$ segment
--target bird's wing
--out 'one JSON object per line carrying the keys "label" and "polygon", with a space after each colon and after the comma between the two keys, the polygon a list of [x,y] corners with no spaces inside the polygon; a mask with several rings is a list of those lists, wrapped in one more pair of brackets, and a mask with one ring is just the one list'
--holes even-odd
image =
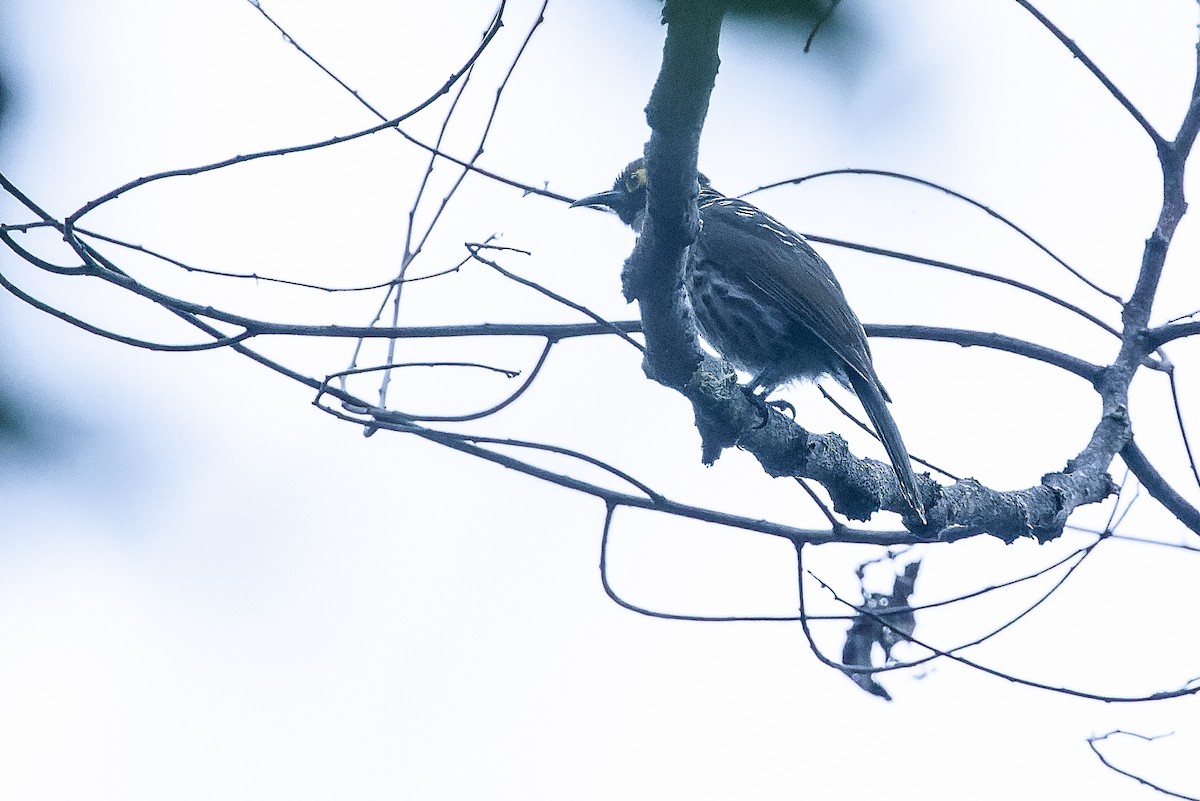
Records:
{"label": "bird's wing", "polygon": [[737,199],[706,193],[700,199],[702,230],[699,244],[706,258],[717,263],[766,295],[769,301],[786,310],[794,320],[808,329],[860,376],[882,388],[873,366],[868,345],[861,324],[850,308],[831,269],[803,238],[753,205]]}

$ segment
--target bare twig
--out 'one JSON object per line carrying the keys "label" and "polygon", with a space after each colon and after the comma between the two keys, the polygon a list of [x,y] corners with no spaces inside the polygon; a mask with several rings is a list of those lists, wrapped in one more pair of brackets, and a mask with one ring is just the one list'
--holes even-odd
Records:
{"label": "bare twig", "polygon": [[[1176,698],[1200,694],[1200,686],[1189,686],[1194,682],[1188,682],[1178,689],[1137,696],[1120,696],[1095,693],[1051,685],[1016,676],[981,664],[948,650],[939,649],[915,637],[909,637],[912,643],[929,651],[934,655],[944,657],[987,674],[1013,683],[1075,697],[1112,703],[1138,703]],[[856,605],[840,596],[828,585],[812,574],[808,573],[829,592],[837,602],[852,609],[859,609]],[[826,657],[814,647],[813,652],[824,664],[839,670],[844,670],[848,667]],[[802,544],[797,544],[798,568],[802,576],[804,572],[802,560]],[[813,643],[804,614],[802,598],[801,603],[801,617],[809,642]],[[910,666],[915,663],[875,669],[875,671]],[[803,582],[800,581],[801,592],[803,596]]]}
{"label": "bare twig", "polygon": [[1015,232],[1039,249],[1071,274],[1096,292],[1118,303],[1123,302],[1121,297],[1104,289],[1069,264],[1022,227],[989,206],[964,194],[936,182],[908,174],[887,170],[860,168],[845,168],[822,171],[794,178],[771,182],[743,193],[738,197],[745,197],[774,188],[790,185],[796,185],[819,178],[844,175],[860,175],[884,177],[908,182],[936,190],[968,204],[984,212]]}
{"label": "bare twig", "polygon": [[978,269],[966,267],[941,260],[923,257],[883,248],[807,233],[804,237],[811,241],[914,263],[987,280],[1006,285],[1038,297],[1075,314],[1115,337],[1121,337],[1120,331],[1084,309],[1050,293],[1017,280]]}
{"label": "bare twig", "polygon": [[1169,790],[1146,779],[1116,766],[1102,753],[1097,744],[1116,735],[1124,735],[1150,742],[1171,735],[1167,734],[1150,736],[1119,730],[1110,731],[1102,735],[1095,735],[1087,738],[1087,742],[1090,748],[1103,765],[1117,773],[1132,779],[1143,785],[1167,796],[1188,801],[1200,801],[1200,797],[1182,794]]}
{"label": "bare twig", "polygon": [[1082,49],[1033,5],[1029,0],[1015,0],[1018,4],[1027,10],[1044,27],[1068,49],[1072,56],[1085,66],[1145,131],[1158,147],[1165,141],[1135,105],[1128,99]]}

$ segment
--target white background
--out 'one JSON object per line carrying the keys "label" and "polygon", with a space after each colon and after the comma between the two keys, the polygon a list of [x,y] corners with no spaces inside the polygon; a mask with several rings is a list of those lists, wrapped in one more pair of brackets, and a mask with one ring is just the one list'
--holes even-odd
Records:
{"label": "white background", "polygon": [[[5,381],[50,421],[51,455],[6,454],[0,516],[0,798],[48,798],[867,798],[1156,797],[1097,763],[1084,738],[1114,728],[1176,736],[1148,745],[1111,743],[1113,757],[1178,791],[1197,793],[1195,698],[1139,706],[1098,704],[1022,687],[943,661],[926,670],[881,676],[897,700],[886,705],[814,659],[796,623],[698,624],[651,620],[620,609],[603,595],[597,569],[602,504],[408,437],[361,432],[312,408],[312,392],[228,352],[159,355],[100,340],[3,297]],[[1127,295],[1157,210],[1160,183],[1150,141],[1081,65],[1014,3],[856,3],[839,10],[867,27],[854,55],[800,54],[797,41],[727,25],[701,166],[725,192],[843,165],[893,169],[945,182],[1012,216],[1096,281]],[[5,175],[60,217],[133,177],[356,131],[374,121],[244,3],[51,2],[10,3],[4,33],[17,94],[0,155]],[[349,286],[393,276],[422,153],[387,132],[351,144],[144,187],[84,218],[87,225],[204,267]],[[647,138],[642,110],[660,63],[658,4],[558,2],[514,75],[481,165],[575,197],[604,188]],[[1173,548],[1104,542],[1050,602],[971,657],[1022,678],[1119,696],[1176,688],[1200,672],[1193,614],[1196,556]],[[642,378],[636,353],[611,339],[560,344],[533,392],[484,430],[559,442],[609,460],[676,498],[800,525],[822,524],[796,486],[767,479],[744,453],[703,469],[687,404]],[[1093,426],[1096,398],[1079,380],[996,353],[882,340],[872,344],[910,450],[1001,489],[1031,486],[1079,450]],[[954,260],[1030,281],[1119,319],[1035,250],[985,217],[924,191],[850,177],[757,195],[756,201],[798,229]],[[474,46],[493,8],[487,3],[363,3],[282,2],[266,6],[298,41],[386,114],[399,114],[440,86]],[[621,511],[611,554],[613,583],[634,602],[694,614],[795,614],[795,560],[787,543]],[[619,266],[633,239],[615,220],[472,179],[414,269],[432,273],[460,260],[463,242],[501,233],[501,243],[533,251],[504,264],[616,320],[636,316],[619,295]],[[933,323],[1002,331],[1103,361],[1116,343],[1053,307],[995,286],[823,247],[864,321]],[[1173,132],[1185,107],[1195,63],[1196,6],[1177,0],[1140,5],[1047,1],[1042,9],[1076,39],[1161,130]],[[194,300],[278,321],[367,324],[381,296],[331,296],[252,282],[189,277],[109,249],[144,281]],[[405,323],[579,319],[473,264],[456,276],[409,286]],[[927,548],[915,602],[928,603],[1020,576],[1092,540],[1071,533],[1053,544],[974,542]],[[51,279],[5,254],[0,268],[23,288],[95,323],[139,337],[196,342],[185,326],[94,281]],[[1050,586],[1044,581],[922,615],[917,635],[947,648],[997,626]],[[402,408],[469,410],[512,389],[502,378],[408,371],[394,398]],[[537,10],[515,1],[445,147],[466,157],[497,78]],[[1160,375],[1144,377],[1134,395],[1135,432],[1177,487],[1189,486]],[[1160,322],[1198,307],[1195,225],[1182,225],[1154,318]],[[528,370],[536,343],[405,344],[401,358],[466,358]],[[347,367],[350,344],[274,341],[262,349],[318,376]],[[808,568],[857,601],[853,568],[876,552],[851,546],[810,549]],[[1143,496],[1122,531],[1165,542],[1196,542]],[[858,452],[874,453],[806,387],[789,393],[812,429],[844,431]],[[1198,396],[1186,342],[1173,349],[1185,402]],[[836,657],[844,623],[815,628],[825,652]],[[826,614],[845,611],[810,581],[805,594]],[[1079,515],[1080,524],[1103,525],[1109,506]],[[50,236],[37,236],[39,253],[65,257]],[[410,128],[432,141],[437,115]],[[4,221],[28,219],[4,200]]]}

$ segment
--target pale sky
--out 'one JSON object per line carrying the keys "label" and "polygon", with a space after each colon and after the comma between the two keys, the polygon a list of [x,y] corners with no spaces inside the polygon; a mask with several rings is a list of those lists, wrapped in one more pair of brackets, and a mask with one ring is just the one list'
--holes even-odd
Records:
{"label": "pale sky", "polygon": [[[947,662],[880,676],[896,700],[885,704],[816,660],[796,623],[698,624],[647,619],[613,605],[598,581],[602,503],[398,433],[363,434],[312,407],[312,392],[229,352],[147,353],[76,330],[3,295],[0,309],[9,386],[45,412],[67,449],[42,466],[9,465],[0,496],[0,799],[587,799],[1159,797],[1100,765],[1084,740],[1115,727],[1170,739],[1109,744],[1113,758],[1176,791],[1198,794],[1196,700],[1106,706],[1020,686]],[[702,168],[727,193],[818,170],[874,166],[944,182],[1008,214],[1105,287],[1127,295],[1158,205],[1157,168],[1149,141],[1097,82],[1014,2],[844,3],[870,26],[870,54],[845,63],[728,25],[701,156]],[[305,60],[245,2],[18,2],[8,8],[4,33],[16,101],[0,151],[2,172],[59,216],[135,177],[362,130],[373,119]],[[387,132],[350,144],[141,187],[85,218],[91,227],[208,268],[351,287],[393,277],[422,153]],[[643,110],[662,54],[658,4],[553,2],[502,103],[482,166],[574,197],[604,188],[647,139]],[[611,337],[558,345],[532,392],[500,416],[462,429],[553,442],[605,459],[677,499],[808,527],[822,520],[792,482],[770,480],[744,452],[704,469],[687,403],[641,376],[639,355]],[[1200,672],[1192,609],[1198,554],[1113,540],[1099,546],[1053,598],[1016,627],[968,654],[989,667],[1048,684],[1125,696],[1178,688]],[[881,339],[872,344],[910,450],[1002,490],[1031,486],[1080,450],[1094,423],[1095,395],[1082,382],[1001,354]],[[843,177],[760,194],[754,201],[798,230],[916,252],[1031,281],[1119,324],[1119,314],[990,218],[920,189]],[[301,44],[385,113],[398,114],[442,84],[475,45],[495,6],[473,0],[441,4],[284,1],[266,6]],[[688,615],[795,615],[795,556],[786,542],[622,510],[609,554],[613,586],[637,604]],[[616,220],[471,178],[413,269],[430,274],[462,260],[464,243],[492,236],[531,255],[506,255],[503,265],[615,320],[636,316],[620,295],[619,270],[634,238]],[[861,319],[999,330],[1102,362],[1117,344],[1051,307],[1002,288],[823,247]],[[1131,17],[1125,3],[1048,0],[1041,5],[1165,132],[1179,124],[1195,68],[1196,5],[1180,0],[1153,0]],[[133,274],[164,292],[275,321],[368,325],[381,294],[331,295],[245,280],[203,278],[123,255]],[[402,323],[577,321],[579,317],[475,264],[454,275],[409,286]],[[1034,572],[1093,539],[1071,533],[1048,545],[988,540],[925,547],[915,603],[931,603]],[[96,281],[43,275],[4,252],[0,269],[24,289],[97,325],[148,340],[196,342],[173,318]],[[946,648],[978,637],[1033,602],[1060,574],[918,616],[917,636]],[[515,384],[491,374],[400,372],[391,397],[401,409],[458,414],[501,399]],[[496,82],[539,5],[515,0],[445,148],[466,158]],[[1195,503],[1159,376],[1143,377],[1134,396],[1135,431]],[[1195,223],[1183,224],[1154,315],[1158,323],[1200,307]],[[405,343],[402,360],[459,359],[529,370],[540,342]],[[351,342],[269,341],[262,350],[318,377],[348,367]],[[806,550],[808,569],[856,601],[855,566],[879,553],[858,545]],[[807,386],[787,392],[808,428],[841,431],[857,452],[882,458]],[[1132,537],[1198,544],[1145,496],[1121,529]],[[1172,348],[1184,401],[1200,396],[1194,342]],[[837,657],[845,623],[814,628],[825,653]],[[805,594],[817,613],[844,611],[810,579]],[[1080,525],[1104,525],[1112,504],[1080,513]],[[63,257],[62,245],[41,235],[38,253]],[[410,128],[433,140],[437,115]],[[5,197],[0,220],[26,220]]]}

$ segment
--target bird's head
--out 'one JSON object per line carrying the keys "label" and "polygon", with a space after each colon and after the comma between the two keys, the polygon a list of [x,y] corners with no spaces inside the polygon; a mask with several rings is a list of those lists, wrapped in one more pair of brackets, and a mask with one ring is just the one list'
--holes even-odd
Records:
{"label": "bird's head", "polygon": [[[612,189],[582,198],[572,203],[570,207],[589,207],[605,209],[614,212],[625,223],[640,232],[645,215],[648,189],[648,176],[644,158],[640,158],[627,165],[614,182]],[[709,180],[702,174],[698,174],[698,180],[701,188],[709,187]]]}

